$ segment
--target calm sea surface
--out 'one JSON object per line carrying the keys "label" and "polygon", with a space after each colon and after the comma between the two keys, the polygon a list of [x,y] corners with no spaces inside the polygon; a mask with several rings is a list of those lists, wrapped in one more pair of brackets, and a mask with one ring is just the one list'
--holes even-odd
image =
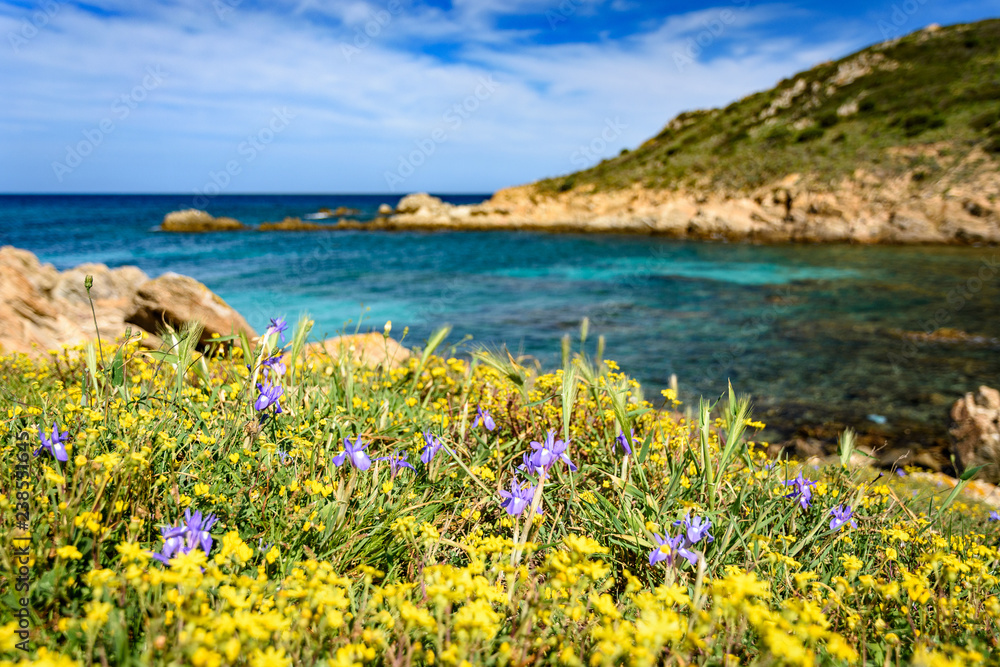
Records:
{"label": "calm sea surface", "polygon": [[[869,247],[842,245],[764,246],[680,241],[638,236],[556,235],[525,233],[250,232],[177,235],[154,230],[168,211],[192,207],[191,196],[17,196],[0,196],[0,243],[28,249],[61,270],[85,262],[138,266],[152,276],[171,271],[192,276],[208,285],[261,331],[270,317],[312,315],[318,336],[380,328],[391,318],[395,336],[408,326],[407,344],[418,345],[440,324],[453,324],[452,342],[471,336],[471,344],[506,344],[551,368],[558,364],[561,335],[578,335],[581,318],[590,317],[592,337],[605,335],[608,354],[656,396],[673,372],[679,378],[682,398],[718,397],[730,379],[738,391],[751,393],[764,418],[787,435],[798,422],[847,424],[891,434],[922,426],[943,436],[951,400],[981,384],[1000,384],[1000,250],[995,248]],[[254,224],[341,206],[361,209],[360,219],[372,218],[379,203],[395,204],[399,195],[232,195],[213,198],[208,211]],[[901,333],[951,327],[982,338],[977,344],[911,342]],[[478,202],[485,196],[445,196],[454,203]]]}

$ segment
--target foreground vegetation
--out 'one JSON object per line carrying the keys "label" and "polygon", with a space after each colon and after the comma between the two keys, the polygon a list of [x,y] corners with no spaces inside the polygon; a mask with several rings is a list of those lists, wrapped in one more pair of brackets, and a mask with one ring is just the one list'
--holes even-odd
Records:
{"label": "foreground vegetation", "polygon": [[[289,332],[277,320],[260,341],[221,341],[202,357],[192,349],[197,330],[170,336],[168,352],[145,352],[133,342],[52,352],[46,360],[0,357],[5,412],[0,416],[2,537],[0,665],[155,664],[229,665],[832,664],[965,664],[996,661],[1000,616],[1000,527],[983,508],[962,503],[959,489],[928,484],[918,473],[882,475],[854,465],[850,433],[842,441],[842,459],[818,469],[764,458],[746,400],[729,391],[717,405],[690,406],[686,419],[669,389],[664,410],[656,410],[614,363],[588,353],[585,330],[575,352],[565,340],[563,369],[545,375],[533,372],[503,353],[482,352],[469,361],[438,355],[444,330],[401,367],[361,368],[307,351],[308,320]],[[30,641],[19,650],[16,539],[30,536]],[[15,465],[22,430],[31,438],[28,473]],[[28,532],[17,526],[27,501]]]}
{"label": "foreground vegetation", "polygon": [[[862,50],[834,62],[827,62],[779,82],[774,88],[745,97],[724,108],[689,111],[677,116],[657,135],[638,147],[581,172],[537,182],[539,192],[551,193],[584,187],[606,190],[625,189],[637,183],[653,189],[713,188],[731,192],[748,191],[795,173],[803,174],[813,185],[831,187],[860,169],[887,179],[910,172],[915,186],[974,182],[974,175],[995,173],[995,165],[984,159],[964,160],[975,148],[995,157],[1000,155],[1000,86],[997,63],[1000,52],[1000,18],[920,32]],[[677,67],[696,67],[691,56],[682,50],[676,53]]]}

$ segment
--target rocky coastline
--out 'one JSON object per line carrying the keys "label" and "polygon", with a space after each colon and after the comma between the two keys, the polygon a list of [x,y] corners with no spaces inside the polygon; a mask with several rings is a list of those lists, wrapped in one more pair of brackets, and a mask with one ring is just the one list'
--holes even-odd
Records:
{"label": "rocky coastline", "polygon": [[478,205],[452,205],[421,192],[403,198],[393,213],[365,225],[369,229],[402,230],[523,230],[551,232],[652,234],[685,239],[742,241],[766,243],[829,242],[868,244],[1000,244],[1000,216],[995,203],[1000,195],[1000,178],[982,178],[979,182],[941,192],[914,191],[911,176],[888,183],[859,172],[834,188],[818,188],[796,174],[748,193],[656,191],[637,184],[624,190],[596,191],[585,188],[558,193],[541,192],[534,184],[500,190],[490,199]]}

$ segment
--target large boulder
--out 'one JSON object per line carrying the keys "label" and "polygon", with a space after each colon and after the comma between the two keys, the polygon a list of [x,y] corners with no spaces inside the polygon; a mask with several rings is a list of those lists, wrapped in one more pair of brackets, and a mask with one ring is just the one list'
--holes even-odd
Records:
{"label": "large boulder", "polygon": [[[102,264],[89,264],[59,273],[51,264],[42,264],[28,251],[7,246],[0,248],[0,347],[6,352],[19,352],[29,354],[42,354],[66,345],[76,345],[96,337],[94,317],[96,311],[97,325],[104,340],[111,340],[125,333],[124,311],[130,306],[137,285],[147,280],[147,276],[135,267],[109,268]],[[91,293],[95,308],[92,313],[84,282],[87,275],[93,276]]]}
{"label": "large boulder", "polygon": [[200,322],[204,327],[200,343],[205,344],[216,334],[223,336],[243,332],[250,338],[257,335],[244,318],[221,298],[195,279],[174,273],[169,273],[148,281],[138,287],[130,310],[124,320],[151,332],[159,332],[166,325],[178,330],[191,321]]}
{"label": "large boulder", "polygon": [[954,423],[951,432],[954,439],[953,451],[960,466],[964,469],[980,466],[985,466],[976,477],[982,480],[995,484],[1000,483],[1000,391],[986,386],[980,386],[976,394],[970,392],[956,402],[951,409],[951,416]]}
{"label": "large boulder", "polygon": [[216,218],[204,211],[196,209],[187,209],[169,213],[165,216],[161,226],[161,231],[188,233],[212,232],[217,231],[233,231],[247,229],[244,225],[234,218],[222,217]]}
{"label": "large boulder", "polygon": [[337,361],[347,354],[354,365],[361,366],[397,368],[406,363],[411,354],[409,350],[393,339],[376,332],[371,333],[348,335],[331,338],[319,343],[308,345],[307,353]]}

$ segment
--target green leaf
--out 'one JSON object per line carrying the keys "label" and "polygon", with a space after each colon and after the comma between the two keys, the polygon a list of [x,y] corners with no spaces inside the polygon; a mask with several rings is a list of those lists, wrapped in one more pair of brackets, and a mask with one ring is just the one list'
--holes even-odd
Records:
{"label": "green leaf", "polygon": [[122,348],[119,348],[116,353],[111,366],[110,373],[111,384],[115,387],[121,387],[124,383],[124,361]]}

